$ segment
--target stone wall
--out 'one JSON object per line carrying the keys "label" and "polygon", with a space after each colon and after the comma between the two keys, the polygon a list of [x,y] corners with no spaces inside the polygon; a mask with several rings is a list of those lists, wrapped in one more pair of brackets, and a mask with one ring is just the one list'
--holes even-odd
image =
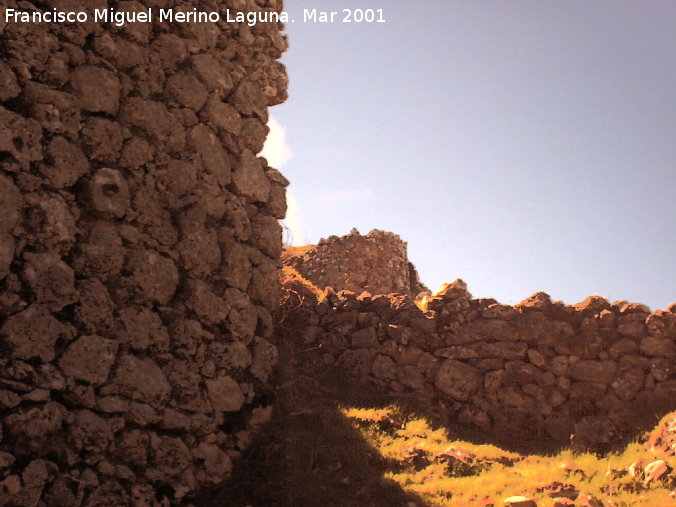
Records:
{"label": "stone wall", "polygon": [[295,268],[303,277],[322,288],[331,287],[337,290],[343,289],[358,292],[365,290],[375,294],[401,293],[416,297],[418,293],[426,289],[420,282],[413,264],[409,262],[407,254],[407,244],[396,234],[375,229],[363,236],[354,228],[350,233],[342,237],[332,236],[299,253],[295,253],[291,249],[284,258],[284,263]]}
{"label": "stone wall", "polygon": [[309,344],[317,344],[324,352],[325,361],[349,370],[429,414],[434,414],[456,426],[460,422],[506,442],[567,444],[572,433],[576,447],[606,449],[656,423],[655,416],[676,409],[676,305],[651,313],[646,306],[619,301],[613,304],[595,295],[579,304],[567,306],[540,292],[513,307],[488,299],[473,299],[460,279],[423,301],[424,313],[405,295],[376,295],[329,291],[321,301],[299,286],[286,301],[290,322],[303,327],[299,335]]}
{"label": "stone wall", "polygon": [[149,505],[188,498],[197,490],[222,481],[231,470],[231,461],[246,445],[251,430],[270,416],[267,381],[276,359],[276,349],[269,341],[278,300],[277,272],[281,247],[280,219],[285,215],[285,178],[258,156],[267,134],[267,107],[285,100],[287,77],[278,60],[287,46],[277,23],[260,23],[253,27],[235,23],[129,23],[122,27],[91,22],[71,24],[4,23],[4,8],[78,10],[109,7],[132,11],[160,8],[218,10],[282,10],[281,0],[184,1],[160,0],[109,2],[102,0],[60,0],[35,3],[0,0],[0,387],[0,505],[79,505]]}

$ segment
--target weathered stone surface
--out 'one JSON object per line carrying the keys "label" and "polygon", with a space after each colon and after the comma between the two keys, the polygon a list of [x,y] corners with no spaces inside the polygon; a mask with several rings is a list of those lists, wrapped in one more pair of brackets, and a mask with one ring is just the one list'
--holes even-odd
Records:
{"label": "weathered stone surface", "polygon": [[87,66],[81,66],[72,71],[70,78],[70,82],[78,99],[80,105],[84,110],[92,112],[102,112],[114,115],[118,111],[120,96],[120,83],[117,77],[110,71],[101,67]]}
{"label": "weathered stone surface", "polygon": [[197,56],[192,60],[192,64],[195,70],[210,91],[218,91],[220,96],[226,96],[232,90],[233,86],[232,77],[223,63],[217,56],[206,53]]}
{"label": "weathered stone surface", "polygon": [[368,327],[359,330],[352,334],[351,341],[353,347],[378,347],[378,340],[376,332],[374,328]]}
{"label": "weathered stone surface", "polygon": [[51,184],[58,188],[70,187],[89,171],[89,162],[78,146],[62,136],[55,136],[46,148],[46,161],[39,166],[40,172],[48,178]]}
{"label": "weathered stone surface", "polygon": [[168,303],[174,295],[178,286],[179,278],[178,270],[174,262],[169,258],[164,256],[153,250],[139,250],[133,254],[129,261],[133,276],[133,280],[137,287],[139,295],[145,299],[162,304]]}
{"label": "weathered stone surface", "polygon": [[52,250],[56,253],[63,255],[70,252],[76,240],[76,235],[79,231],[76,221],[79,217],[78,211],[59,194],[43,194],[31,193],[25,195],[25,201],[30,207],[27,213],[30,218],[27,222],[27,228],[34,240],[40,251]]}
{"label": "weathered stone surface", "polygon": [[452,359],[470,359],[479,357],[479,352],[473,348],[461,346],[452,346],[436,350],[434,354],[438,357]]}
{"label": "weathered stone surface", "polygon": [[509,359],[520,359],[525,358],[528,350],[527,344],[522,342],[496,342],[494,343],[489,343],[481,344],[478,351],[481,357]]}
{"label": "weathered stone surface", "polygon": [[74,272],[59,256],[51,253],[39,254],[25,253],[24,257],[26,262],[24,267],[23,278],[30,287],[34,294],[37,302],[52,311],[58,311],[75,302],[76,296]]}
{"label": "weathered stone surface", "polygon": [[168,109],[165,105],[159,102],[138,97],[130,97],[122,107],[119,115],[122,125],[139,128],[145,131],[155,143],[163,143],[171,153],[185,148],[186,135],[179,120]]}
{"label": "weathered stone surface", "polygon": [[106,334],[110,332],[114,326],[113,308],[113,303],[106,286],[99,279],[86,279],[76,282],[76,288],[79,295],[79,299],[75,311],[75,320],[86,332],[96,334]]}
{"label": "weathered stone surface", "polygon": [[95,117],[91,117],[86,122],[80,133],[87,154],[92,159],[102,163],[111,165],[116,164],[125,139],[128,136],[119,123],[105,118]]}
{"label": "weathered stone surface", "polygon": [[150,359],[140,359],[131,355],[124,355],[118,360],[110,390],[131,399],[141,401],[153,406],[159,406],[166,402],[169,396],[171,388],[161,369]]}
{"label": "weathered stone surface", "polygon": [[541,374],[540,370],[538,368],[531,364],[520,361],[508,361],[505,366],[505,374],[503,380],[505,384],[520,384],[522,385],[537,382]]}
{"label": "weathered stone surface", "polygon": [[396,372],[398,381],[404,386],[415,391],[424,390],[425,386],[425,378],[416,366],[403,366],[396,369]]}
{"label": "weathered stone surface", "polygon": [[53,360],[55,356],[54,346],[58,338],[67,335],[68,331],[52,315],[45,307],[36,304],[17,314],[8,318],[0,329],[0,335],[5,343],[9,345],[11,357],[27,360],[34,358],[38,358],[46,362]]}
{"label": "weathered stone surface", "polygon": [[149,308],[145,307],[130,307],[119,310],[119,320],[121,327],[119,334],[120,341],[128,344],[133,350],[144,351],[152,347],[155,351],[165,351],[169,350],[169,333],[162,323],[160,317]]}
{"label": "weathered stone surface", "polygon": [[631,368],[619,373],[616,379],[612,382],[611,387],[616,396],[621,399],[628,401],[634,398],[637,393],[645,386],[645,375],[643,371],[638,369]]}
{"label": "weathered stone surface", "polygon": [[97,222],[91,228],[87,239],[79,244],[78,252],[74,261],[75,270],[77,274],[105,281],[120,274],[126,259],[126,250],[118,230],[114,225],[106,222]]}
{"label": "weathered stone surface", "polygon": [[213,407],[216,411],[225,412],[234,412],[240,410],[245,401],[245,398],[238,384],[230,376],[225,376],[206,381],[207,391]]}
{"label": "weathered stone surface", "polygon": [[4,232],[0,232],[0,280],[4,279],[9,273],[10,266],[14,257],[16,242],[12,236]]}
{"label": "weathered stone surface", "polygon": [[272,372],[277,363],[278,355],[276,347],[263,338],[255,337],[254,342],[254,352],[253,361],[250,370],[253,376],[264,383],[267,383]]}
{"label": "weathered stone surface", "polygon": [[0,102],[9,100],[17,96],[21,91],[14,73],[4,62],[0,62]]}
{"label": "weathered stone surface", "polygon": [[228,455],[221,450],[217,445],[204,442],[195,451],[194,456],[204,461],[206,476],[203,482],[214,484],[218,484],[223,476],[227,476],[232,469],[232,463]]}
{"label": "weathered stone surface", "polygon": [[587,447],[594,443],[611,443],[617,434],[617,429],[614,423],[608,418],[601,416],[588,416],[583,418],[575,424],[575,445],[581,448]]}
{"label": "weathered stone surface", "polygon": [[242,155],[239,166],[233,172],[232,176],[233,182],[239,192],[243,195],[247,197],[253,202],[265,202],[269,199],[270,184],[263,169],[261,161],[253,154],[247,150]]}
{"label": "weathered stone surface", "polygon": [[121,172],[114,169],[104,168],[97,171],[90,180],[89,185],[89,192],[91,201],[94,208],[104,216],[121,217],[125,214],[131,203],[128,185],[124,177]]}
{"label": "weathered stone surface", "polygon": [[83,336],[69,346],[59,361],[59,365],[65,375],[93,384],[100,384],[106,381],[110,370],[115,360],[118,347],[116,342],[97,336]]}
{"label": "weathered stone surface", "polygon": [[178,104],[196,111],[200,110],[206,102],[208,94],[206,88],[193,73],[185,72],[171,75],[167,80],[166,88],[167,94],[173,98]]}
{"label": "weathered stone surface", "polygon": [[87,454],[101,456],[107,449],[113,438],[113,433],[105,419],[90,410],[78,410],[73,415],[73,420],[69,427],[68,438],[69,442],[75,450],[80,451],[84,450]]}
{"label": "weathered stone surface", "polygon": [[236,289],[232,288],[226,290],[223,300],[227,310],[227,321],[233,336],[239,339],[250,341],[246,338],[252,337],[256,330],[258,319],[258,312],[255,306],[247,294]]}
{"label": "weathered stone surface", "polygon": [[451,397],[460,401],[467,401],[474,392],[482,386],[482,377],[479,370],[471,366],[452,359],[448,359],[442,363],[436,376],[435,381],[435,386],[443,393]]}
{"label": "weathered stone surface", "polygon": [[640,349],[645,355],[657,357],[661,357],[673,359],[676,358],[676,343],[672,340],[659,338],[651,336],[648,336],[641,341],[640,345]]}
{"label": "weathered stone surface", "polygon": [[387,379],[392,380],[396,378],[396,365],[394,361],[389,357],[383,355],[379,355],[374,359],[372,371],[374,376],[379,379]]}
{"label": "weathered stone surface", "polygon": [[612,361],[594,361],[582,360],[574,363],[570,366],[570,376],[574,379],[587,382],[596,382],[604,384],[608,384],[613,380],[617,367],[616,363]]}
{"label": "weathered stone surface", "polygon": [[48,402],[42,406],[25,410],[15,411],[4,419],[7,431],[12,439],[16,439],[13,450],[15,455],[28,456],[41,456],[49,452],[49,443],[54,436],[62,432],[64,421],[67,411],[62,405],[54,402]]}
{"label": "weathered stone surface", "polygon": [[234,243],[225,250],[223,257],[223,265],[222,269],[223,275],[227,283],[231,286],[241,290],[247,290],[252,277],[253,266],[249,257],[248,249],[238,243]]}
{"label": "weathered stone surface", "polygon": [[375,352],[371,349],[361,348],[360,349],[346,350],[339,356],[336,362],[338,365],[352,371],[356,375],[360,378],[365,378],[371,373],[371,366]]}

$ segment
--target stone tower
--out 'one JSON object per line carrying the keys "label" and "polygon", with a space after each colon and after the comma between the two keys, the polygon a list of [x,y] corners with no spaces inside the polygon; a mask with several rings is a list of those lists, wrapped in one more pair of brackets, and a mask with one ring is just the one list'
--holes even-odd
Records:
{"label": "stone tower", "polygon": [[[277,351],[270,342],[273,311],[278,302],[277,271],[281,246],[279,219],[285,215],[285,178],[258,156],[267,134],[268,107],[286,100],[287,76],[278,59],[287,47],[280,23],[159,23],[157,11],[282,11],[281,0],[142,0],[138,1],[58,0],[34,4],[0,0],[0,378],[1,436],[0,443],[0,504],[37,505],[40,499],[49,505],[148,505],[164,496],[173,503],[225,478],[253,428],[270,414],[264,398]],[[89,12],[88,23],[5,23],[5,9],[42,9]],[[155,13],[153,22],[118,25],[92,22],[94,8]]]}

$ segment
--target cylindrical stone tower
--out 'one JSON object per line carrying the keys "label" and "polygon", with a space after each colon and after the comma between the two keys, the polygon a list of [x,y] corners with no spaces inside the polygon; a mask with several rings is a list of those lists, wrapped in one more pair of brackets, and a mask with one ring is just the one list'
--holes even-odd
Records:
{"label": "cylindrical stone tower", "polygon": [[[175,1],[48,0],[35,3],[0,0],[0,451],[0,505],[152,505],[182,502],[199,490],[222,481],[231,470],[231,461],[245,446],[252,430],[269,416],[267,383],[276,358],[276,349],[269,341],[273,327],[272,314],[278,302],[277,272],[281,247],[280,219],[285,215],[285,178],[258,156],[267,134],[267,108],[286,99],[287,77],[278,60],[286,47],[281,23],[159,22],[159,10],[221,12],[282,12],[281,0]],[[28,11],[88,11],[88,23],[7,23],[6,9]],[[114,23],[92,22],[94,9],[145,12],[152,8],[153,22]]]}

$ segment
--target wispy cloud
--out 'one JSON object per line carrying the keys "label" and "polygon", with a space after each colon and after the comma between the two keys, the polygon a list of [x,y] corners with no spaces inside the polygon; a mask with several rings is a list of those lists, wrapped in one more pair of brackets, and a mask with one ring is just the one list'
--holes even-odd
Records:
{"label": "wispy cloud", "polygon": [[[286,130],[273,115],[269,116],[268,126],[270,130],[260,156],[265,157],[270,165],[281,170],[293,156],[293,152],[286,139]],[[294,245],[305,245],[307,240],[302,221],[300,207],[296,198],[292,193],[287,190],[287,211],[285,220],[283,222],[288,230],[288,237],[285,237],[285,242]]]}
{"label": "wispy cloud", "polygon": [[363,202],[376,199],[376,194],[369,188],[361,188],[352,190],[340,189],[322,192],[317,195],[316,200],[325,203],[331,204]]}

